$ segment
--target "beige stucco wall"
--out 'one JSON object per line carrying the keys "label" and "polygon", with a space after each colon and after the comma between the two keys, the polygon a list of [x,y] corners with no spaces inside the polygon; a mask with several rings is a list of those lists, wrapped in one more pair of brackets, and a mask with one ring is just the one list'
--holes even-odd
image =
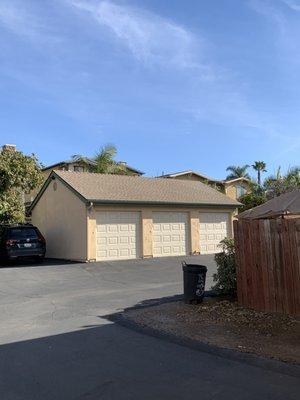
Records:
{"label": "beige stucco wall", "polygon": [[142,236],[141,240],[142,244],[142,257],[148,258],[153,256],[153,248],[152,235],[153,227],[152,212],[159,211],[165,211],[184,212],[188,213],[189,217],[190,241],[190,245],[189,254],[200,254],[199,212],[215,212],[228,213],[230,222],[229,231],[229,235],[233,236],[233,219],[235,211],[236,210],[223,208],[199,208],[177,207],[167,206],[169,207],[161,207],[145,206],[141,207],[135,206],[110,206],[104,205],[102,206],[95,206],[90,209],[87,214],[88,218],[88,258],[91,262],[96,259],[96,215],[97,211],[129,211],[140,212],[141,216],[141,228]]}
{"label": "beige stucco wall", "polygon": [[237,186],[243,186],[247,192],[248,194],[250,191],[250,185],[246,182],[241,181],[243,182],[238,181],[238,182],[229,183],[225,183],[225,194],[229,197],[235,200],[238,200],[237,193]]}
{"label": "beige stucco wall", "polygon": [[197,175],[193,174],[185,174],[183,175],[175,176],[170,179],[186,180],[197,181],[204,182],[205,180]]}
{"label": "beige stucco wall", "polygon": [[222,183],[218,183],[214,181],[203,178],[195,174],[188,174],[187,172],[187,174],[176,176],[167,179],[175,179],[182,180],[197,181],[206,184],[216,189],[222,191],[220,192],[224,193],[224,186]]}
{"label": "beige stucco wall", "polygon": [[142,228],[142,255],[145,259],[146,258],[152,257],[153,251],[153,229],[152,210],[150,209],[143,209],[141,210]]}
{"label": "beige stucco wall", "polygon": [[32,211],[32,223],[38,227],[45,237],[47,245],[47,251],[46,256],[50,257],[85,261],[88,258],[87,253],[87,222],[88,222],[86,205],[70,190],[57,179],[49,183],[49,185]]}

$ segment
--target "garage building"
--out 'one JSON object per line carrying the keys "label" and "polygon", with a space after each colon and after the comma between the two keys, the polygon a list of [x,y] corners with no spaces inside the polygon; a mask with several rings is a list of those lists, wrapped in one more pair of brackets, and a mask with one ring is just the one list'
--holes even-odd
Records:
{"label": "garage building", "polygon": [[77,172],[53,171],[41,189],[30,208],[32,223],[40,228],[47,241],[47,257],[84,261],[104,261],[137,258],[175,256],[194,254],[211,254],[218,251],[218,244],[224,237],[232,235],[232,221],[239,203],[207,185],[200,182],[157,178],[151,178]]}

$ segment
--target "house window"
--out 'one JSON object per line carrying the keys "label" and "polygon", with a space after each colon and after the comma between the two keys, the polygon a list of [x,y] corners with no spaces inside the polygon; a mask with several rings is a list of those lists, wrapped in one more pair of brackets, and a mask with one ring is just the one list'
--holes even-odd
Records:
{"label": "house window", "polygon": [[247,193],[247,191],[245,187],[241,185],[240,185],[236,186],[237,199],[238,198],[239,198]]}
{"label": "house window", "polygon": [[74,166],[74,171],[77,172],[84,172],[84,167],[82,166]]}

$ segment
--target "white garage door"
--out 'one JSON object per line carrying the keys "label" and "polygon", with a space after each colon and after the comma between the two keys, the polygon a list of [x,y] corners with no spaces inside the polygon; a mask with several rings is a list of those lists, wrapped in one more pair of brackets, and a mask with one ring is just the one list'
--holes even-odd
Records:
{"label": "white garage door", "polygon": [[199,217],[200,227],[200,254],[211,254],[215,253],[220,252],[220,248],[218,246],[221,240],[225,238],[230,233],[229,226],[229,213],[200,213]]}
{"label": "white garage door", "polygon": [[96,260],[113,260],[137,258],[140,257],[140,239],[141,235],[140,233],[141,229],[140,214],[137,212],[115,212],[112,211],[108,212],[98,212],[96,216],[97,229],[96,232]]}
{"label": "white garage door", "polygon": [[188,217],[187,213],[169,212],[153,212],[153,257],[173,256],[186,255],[189,248],[188,241]]}

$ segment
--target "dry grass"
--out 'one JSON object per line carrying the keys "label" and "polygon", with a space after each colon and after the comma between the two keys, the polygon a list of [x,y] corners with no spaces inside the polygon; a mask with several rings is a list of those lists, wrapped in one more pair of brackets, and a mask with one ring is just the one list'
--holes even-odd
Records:
{"label": "dry grass", "polygon": [[179,337],[188,338],[226,348],[233,349],[293,363],[300,363],[300,321],[289,316],[255,311],[239,307],[236,302],[213,299],[206,299],[201,305],[187,305],[182,302],[173,302],[142,309],[126,311],[126,317],[139,324],[173,334]]}

